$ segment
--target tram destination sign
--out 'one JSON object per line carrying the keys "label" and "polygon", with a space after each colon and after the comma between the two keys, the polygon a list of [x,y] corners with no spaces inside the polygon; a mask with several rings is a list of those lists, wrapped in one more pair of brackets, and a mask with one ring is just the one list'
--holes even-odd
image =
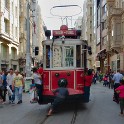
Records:
{"label": "tram destination sign", "polygon": [[76,36],[76,30],[53,30],[53,36],[63,36],[61,35],[68,36]]}

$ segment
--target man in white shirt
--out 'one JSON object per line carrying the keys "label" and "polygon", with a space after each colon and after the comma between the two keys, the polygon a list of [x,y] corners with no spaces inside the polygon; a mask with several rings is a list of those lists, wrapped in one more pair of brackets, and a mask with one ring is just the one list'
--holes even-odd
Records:
{"label": "man in white shirt", "polygon": [[38,74],[37,69],[38,68],[33,68],[33,75],[34,83],[37,89],[37,94],[38,92],[39,99],[38,103],[41,104],[42,100],[43,84],[41,83],[43,83],[42,80],[42,78],[40,74]]}
{"label": "man in white shirt", "polygon": [[122,80],[123,76],[120,72],[120,70],[117,70],[117,73],[115,73],[112,80],[114,81],[114,97],[113,101],[117,102],[118,104],[119,102],[119,96],[115,91],[116,88],[120,86],[120,80]]}
{"label": "man in white shirt", "polygon": [[9,103],[14,103],[15,99],[15,91],[13,90],[12,89],[12,85],[15,74],[13,73],[13,69],[11,67],[9,71],[11,72],[7,75],[7,85],[9,86],[13,93],[13,95],[11,96],[9,96]]}

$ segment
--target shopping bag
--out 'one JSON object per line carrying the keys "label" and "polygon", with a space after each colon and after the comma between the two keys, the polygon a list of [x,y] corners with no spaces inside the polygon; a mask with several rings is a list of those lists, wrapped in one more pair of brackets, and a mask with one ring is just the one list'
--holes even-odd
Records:
{"label": "shopping bag", "polygon": [[7,86],[8,95],[11,96],[13,95],[13,93],[9,86]]}
{"label": "shopping bag", "polygon": [[30,103],[37,103],[38,101],[38,97],[37,93],[36,88],[31,88],[29,94],[30,92]]}

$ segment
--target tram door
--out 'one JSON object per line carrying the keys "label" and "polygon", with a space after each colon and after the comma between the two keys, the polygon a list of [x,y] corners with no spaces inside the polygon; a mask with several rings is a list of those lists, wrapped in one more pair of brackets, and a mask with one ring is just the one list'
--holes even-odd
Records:
{"label": "tram door", "polygon": [[73,67],[74,65],[74,47],[72,46],[65,46],[64,49],[64,58],[65,56],[64,61],[64,67]]}

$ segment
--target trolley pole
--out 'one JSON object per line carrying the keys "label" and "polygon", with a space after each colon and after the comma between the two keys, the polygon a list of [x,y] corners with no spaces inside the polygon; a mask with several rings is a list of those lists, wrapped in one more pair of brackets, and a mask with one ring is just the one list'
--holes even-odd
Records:
{"label": "trolley pole", "polygon": [[27,2],[27,36],[26,49],[26,77],[31,77],[31,60],[30,47],[30,14],[29,16],[30,9],[30,5],[29,0]]}

